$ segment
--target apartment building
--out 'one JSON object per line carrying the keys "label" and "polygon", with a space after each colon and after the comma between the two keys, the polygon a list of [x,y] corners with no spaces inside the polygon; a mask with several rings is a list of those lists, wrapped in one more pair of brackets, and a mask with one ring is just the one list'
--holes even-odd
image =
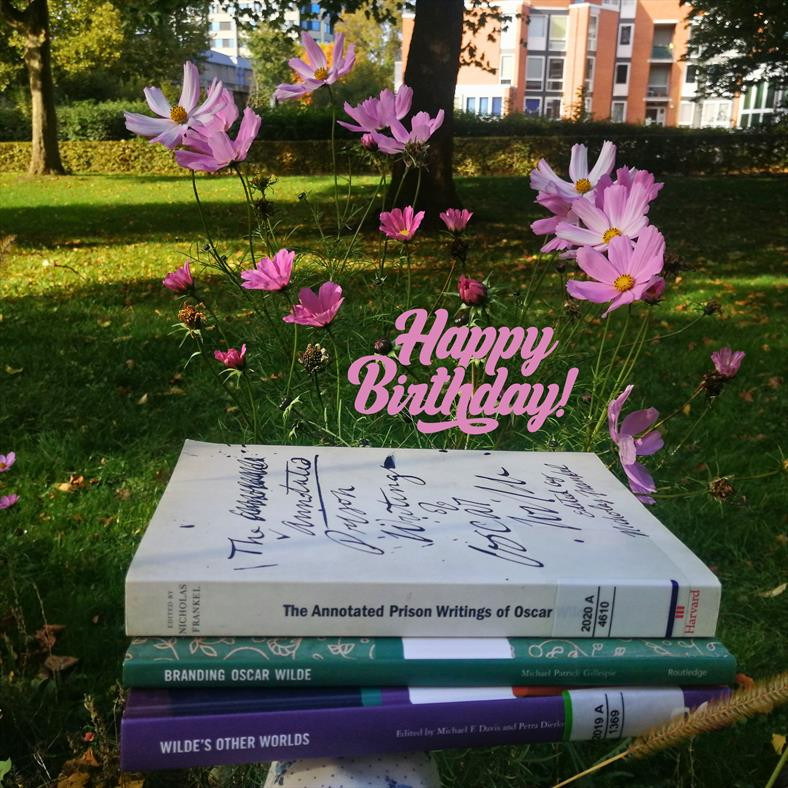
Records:
{"label": "apartment building", "polygon": [[[205,54],[205,64],[202,78],[206,85],[215,77],[222,80],[227,87],[237,94],[249,94],[252,78],[252,68],[249,59],[249,51],[245,44],[242,26],[233,13],[224,10],[219,3],[210,3],[208,19],[210,48]],[[285,13],[286,22],[298,25],[320,43],[333,41],[333,31],[328,17],[322,14],[320,3],[294,3],[292,8]],[[240,9],[261,10],[264,4],[259,0],[247,0],[239,3]],[[309,18],[302,18],[304,10],[310,10]]]}
{"label": "apartment building", "polygon": [[[675,0],[532,0],[501,0],[498,4],[505,23],[491,22],[477,33],[473,42],[484,64],[461,67],[454,101],[457,109],[485,116],[497,116],[515,111],[553,119],[576,116],[581,108],[592,119],[665,126],[720,127],[759,125],[775,107],[779,97],[765,85],[750,91],[741,102],[739,97],[696,100],[697,66],[681,59],[687,50],[689,30],[686,24],[688,9]],[[413,24],[413,14],[403,15],[403,60],[407,55]]]}

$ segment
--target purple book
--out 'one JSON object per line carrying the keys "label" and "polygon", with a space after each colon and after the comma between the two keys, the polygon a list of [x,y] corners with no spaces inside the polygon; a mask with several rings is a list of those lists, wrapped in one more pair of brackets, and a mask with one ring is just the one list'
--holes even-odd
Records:
{"label": "purple book", "polygon": [[532,688],[506,687],[397,688],[259,689],[131,690],[121,725],[121,769],[131,771],[235,764],[299,758],[346,756],[388,752],[570,740],[618,739],[639,734],[709,700],[725,696],[730,691],[724,687],[617,687],[576,689],[549,696],[531,696]]}

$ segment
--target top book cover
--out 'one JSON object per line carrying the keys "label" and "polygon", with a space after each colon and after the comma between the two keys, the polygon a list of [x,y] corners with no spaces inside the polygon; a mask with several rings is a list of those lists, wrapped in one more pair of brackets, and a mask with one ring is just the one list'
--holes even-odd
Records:
{"label": "top book cover", "polygon": [[186,441],[174,472],[135,555],[126,578],[126,625],[129,636],[389,636],[714,637],[720,597],[720,583],[705,565],[646,509],[595,454],[235,445]]}

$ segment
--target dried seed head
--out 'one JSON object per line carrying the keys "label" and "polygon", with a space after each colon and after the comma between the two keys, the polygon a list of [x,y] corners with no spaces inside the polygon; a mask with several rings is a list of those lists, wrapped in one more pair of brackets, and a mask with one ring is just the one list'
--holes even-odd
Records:
{"label": "dried seed head", "polygon": [[201,328],[204,322],[205,314],[194,306],[190,304],[186,304],[178,311],[178,318],[181,323],[191,330],[196,330]]}
{"label": "dried seed head", "polygon": [[735,489],[728,479],[724,477],[720,477],[712,480],[709,484],[709,494],[713,497],[719,500],[725,500],[735,493]]}
{"label": "dried seed head", "polygon": [[330,358],[327,350],[319,344],[315,344],[309,343],[303,352],[298,354],[298,360],[308,374],[317,374],[323,371],[327,368]]}
{"label": "dried seed head", "polygon": [[711,300],[704,305],[703,310],[704,314],[711,315],[717,312],[721,312],[721,307],[720,303],[715,300]]}
{"label": "dried seed head", "polygon": [[701,388],[706,392],[707,397],[712,398],[719,396],[726,382],[726,378],[715,371],[704,374],[700,384]]}

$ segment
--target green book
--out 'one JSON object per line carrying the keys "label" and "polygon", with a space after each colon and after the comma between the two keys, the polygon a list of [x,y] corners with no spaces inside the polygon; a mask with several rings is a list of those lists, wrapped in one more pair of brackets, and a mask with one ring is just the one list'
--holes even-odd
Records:
{"label": "green book", "polygon": [[482,686],[505,685],[566,686],[625,685],[695,685],[732,683],[736,672],[735,657],[715,639],[444,638],[274,637],[150,637],[132,639],[123,663],[123,681],[129,687],[263,687],[324,686]]}

